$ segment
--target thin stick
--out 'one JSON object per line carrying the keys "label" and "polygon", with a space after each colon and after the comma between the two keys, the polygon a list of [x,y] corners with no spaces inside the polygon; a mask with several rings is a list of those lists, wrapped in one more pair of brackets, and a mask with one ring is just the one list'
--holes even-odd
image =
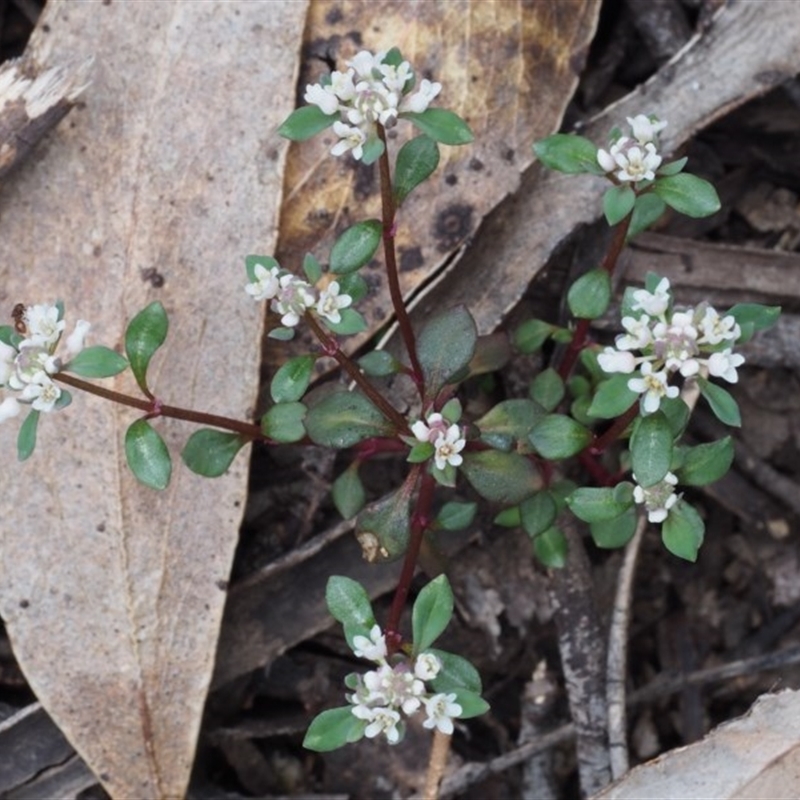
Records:
{"label": "thin stick", "polygon": [[629,757],[627,741],[626,690],[628,633],[631,607],[633,579],[640,547],[647,524],[646,515],[640,514],[633,537],[626,547],[624,558],[618,574],[618,587],[615,597],[609,634],[606,689],[608,716],[608,734],[612,776],[612,780],[617,780],[629,770]]}
{"label": "thin stick", "polygon": [[444,773],[449,752],[452,736],[435,729],[433,738],[429,762],[423,794],[423,800],[437,800],[439,796],[439,786]]}

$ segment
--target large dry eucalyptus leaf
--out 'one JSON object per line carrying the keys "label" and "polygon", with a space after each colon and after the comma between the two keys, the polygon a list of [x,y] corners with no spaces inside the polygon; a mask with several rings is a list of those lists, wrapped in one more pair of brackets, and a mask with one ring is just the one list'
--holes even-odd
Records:
{"label": "large dry eucalyptus leaf", "polygon": [[644,797],[653,800],[693,800],[697,798],[712,798],[724,800],[791,800],[798,797],[800,782],[800,692],[787,690],[774,695],[765,695],[757,701],[746,716],[719,726],[701,742],[673,751],[634,769],[617,783],[595,796],[595,800],[637,800]]}
{"label": "large dry eucalyptus leaf", "polygon": [[[50,1],[31,42],[32,55],[43,64],[95,57],[93,80],[82,103],[0,192],[0,309],[63,298],[71,325],[80,317],[92,321],[91,342],[120,347],[126,321],[153,299],[164,303],[172,320],[169,337],[151,366],[151,385],[164,402],[245,418],[251,414],[258,378],[258,339],[261,309],[244,294],[243,255],[273,248],[285,150],[273,131],[293,107],[297,43],[303,29],[306,4],[233,2],[73,3]],[[77,393],[70,408],[41,418],[38,449],[24,465],[15,461],[16,419],[0,427],[3,496],[0,508],[0,608],[19,661],[37,696],[114,798],[181,797],[185,791],[211,668],[246,486],[247,455],[239,455],[228,475],[210,483],[176,464],[170,488],[161,494],[138,485],[125,468],[121,437],[136,413]],[[187,424],[156,420],[175,457],[192,429]],[[135,395],[132,378],[105,382]]]}
{"label": "large dry eucalyptus leaf", "polygon": [[[467,120],[475,136],[475,143],[462,147],[442,147],[442,158],[436,173],[410,196],[398,215],[397,249],[403,292],[410,293],[431,276],[476,229],[484,216],[504,197],[518,187],[521,172],[533,162],[531,143],[557,129],[579,78],[596,25],[600,5],[598,0],[562,0],[555,2],[465,0],[409,1],[321,0],[310,7],[299,90],[300,98],[308,84],[364,48],[376,51],[398,46],[420,76],[440,82],[444,88],[433,105],[453,110]],[[305,252],[312,251],[324,263],[336,235],[358,220],[381,216],[377,166],[366,167],[348,156],[337,158],[328,155],[335,138],[330,130],[312,140],[292,146],[288,157],[278,256],[282,266],[297,272]],[[359,307],[371,322],[370,334],[391,315],[381,253],[363,271],[374,291]],[[402,120],[391,133],[391,156],[416,131]],[[279,348],[272,348],[269,360],[280,360]]]}

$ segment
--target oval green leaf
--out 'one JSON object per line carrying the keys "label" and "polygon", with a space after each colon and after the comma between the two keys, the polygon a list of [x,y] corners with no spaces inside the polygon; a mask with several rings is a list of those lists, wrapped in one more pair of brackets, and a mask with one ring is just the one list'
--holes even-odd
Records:
{"label": "oval green leaf", "polygon": [[137,479],[146,486],[158,490],[162,490],[166,488],[170,480],[172,467],[170,454],[160,434],[144,418],[134,422],[127,430],[125,438],[125,449],[127,462],[131,470]]}
{"label": "oval green leaf", "polygon": [[666,204],[661,198],[651,192],[639,195],[636,199],[626,238],[628,240],[653,225],[662,215],[666,209]]}
{"label": "oval green leaf", "polygon": [[350,447],[367,438],[391,435],[393,430],[391,425],[377,408],[363,395],[356,391],[337,391],[328,395],[309,410],[305,420],[305,425],[308,435],[315,444],[340,449]]}
{"label": "oval green leaf", "polygon": [[553,525],[557,514],[557,504],[550,492],[543,490],[522,501],[520,508],[520,514],[522,526],[526,533],[532,538],[541,534]]}
{"label": "oval green leaf", "polygon": [[637,516],[635,507],[631,506],[621,515],[610,519],[594,522],[590,524],[591,535],[597,547],[605,549],[615,549],[625,546],[634,535],[637,523]]}
{"label": "oval green leaf", "polygon": [[285,443],[297,442],[304,438],[306,434],[303,422],[307,413],[307,407],[301,402],[287,402],[274,405],[266,412],[261,421],[261,427],[263,434],[276,442]]}
{"label": "oval green leaf", "polygon": [[314,105],[308,105],[295,110],[289,116],[281,125],[277,131],[279,135],[292,141],[305,141],[328,128],[339,119],[338,114],[327,115],[318,107]]}
{"label": "oval green leaf", "polygon": [[631,376],[626,374],[617,374],[599,384],[588,410],[588,414],[598,419],[612,419],[622,415],[638,402],[638,394],[628,389],[628,382]]}
{"label": "oval green leaf", "polygon": [[632,492],[628,498],[620,497],[614,488],[581,487],[575,490],[567,499],[567,505],[575,516],[588,523],[602,522],[617,518],[633,506]]}
{"label": "oval green leaf", "polygon": [[308,388],[316,361],[316,357],[312,355],[304,355],[290,359],[280,367],[273,377],[270,386],[271,397],[275,403],[286,403],[298,401],[302,398]]}
{"label": "oval green leaf", "polygon": [[741,427],[741,417],[738,405],[730,393],[723,388],[714,384],[703,378],[698,377],[697,380],[700,387],[701,393],[708,403],[716,417],[725,424],[734,427]]}
{"label": "oval green leaf", "polygon": [[353,706],[341,707],[327,710],[316,716],[310,725],[303,741],[303,747],[309,750],[317,752],[328,752],[360,740],[368,723],[355,717],[352,712]]}
{"label": "oval green leaf", "polygon": [[207,477],[218,477],[225,473],[240,449],[246,445],[248,440],[235,433],[227,432],[207,428],[198,430],[191,435],[185,446],[181,455],[184,462],[188,468],[197,474]]}
{"label": "oval green leaf", "polygon": [[36,446],[38,422],[40,414],[39,410],[31,409],[19,429],[17,439],[17,455],[20,462],[27,460],[33,453]]}
{"label": "oval green leaf", "polygon": [[568,291],[567,299],[570,310],[575,317],[586,319],[595,319],[601,316],[607,309],[611,296],[611,287],[609,274],[605,270],[597,268],[589,271],[575,281]]}
{"label": "oval green leaf", "polygon": [[719,479],[727,473],[733,461],[734,455],[734,448],[732,438],[728,436],[720,440],[683,449],[683,462],[678,472],[679,483],[683,485],[705,486]]}
{"label": "oval green leaf", "polygon": [[559,414],[549,414],[535,426],[529,438],[537,452],[546,459],[557,460],[568,458],[582,451],[592,441],[592,434],[590,430],[570,417]]}
{"label": "oval green leaf", "polygon": [[658,178],[653,185],[652,191],[662,199],[665,203],[678,212],[694,218],[700,218],[709,216],[720,210],[721,204],[717,193],[712,184],[694,175],[686,173],[681,173],[676,175]]}
{"label": "oval green leaf", "polygon": [[[328,580],[325,594],[327,607],[334,619],[341,623],[346,629],[355,631],[355,635],[363,635],[368,636],[371,629],[375,624],[375,619],[370,600],[365,589],[356,581],[345,576],[331,576]],[[352,648],[352,638],[348,638],[348,643]]]}
{"label": "oval green leaf", "polygon": [[567,551],[567,541],[562,531],[556,527],[552,527],[532,540],[534,554],[539,561],[547,567],[552,568],[559,569],[564,567],[566,563]]}
{"label": "oval green leaf", "polygon": [[441,314],[436,316],[426,323],[418,335],[418,355],[426,381],[426,393],[428,397],[434,397],[445,383],[467,367],[475,351],[477,336],[477,329],[474,319],[465,306],[459,305]]}
{"label": "oval green leaf", "polygon": [[155,301],[142,310],[132,319],[127,328],[125,338],[125,350],[133,373],[139,387],[146,395],[150,396],[146,378],[147,369],[154,352],[164,343],[168,329],[168,317],[161,302]]}
{"label": "oval green leaf", "polygon": [[439,143],[456,146],[467,144],[473,141],[473,135],[468,125],[463,119],[453,112],[445,109],[435,108],[429,108],[422,113],[408,112],[400,113],[400,117],[408,120],[424,134]]}
{"label": "oval green leaf", "polygon": [[434,172],[438,165],[440,155],[437,143],[429,136],[421,135],[405,143],[398,152],[395,169],[394,192],[397,205],[400,206],[408,195]]}
{"label": "oval green leaf", "polygon": [[610,226],[614,226],[620,222],[633,210],[637,196],[628,183],[623,185],[611,187],[605,193],[603,197],[603,210],[607,221]]}
{"label": "oval green leaf", "polygon": [[83,349],[69,362],[62,369],[87,378],[101,378],[110,377],[118,374],[127,368],[129,362],[124,357],[112,349],[102,346],[91,346]]}
{"label": "oval green leaf", "polygon": [[679,557],[692,562],[696,561],[699,549],[703,542],[705,527],[702,519],[695,509],[682,499],[671,508],[666,520],[662,523],[662,540],[666,548],[673,554]]}
{"label": "oval green leaf", "polygon": [[358,473],[358,463],[354,462],[336,478],[331,488],[331,496],[338,511],[344,519],[352,519],[362,509],[366,501],[366,493]]}
{"label": "oval green leaf", "polygon": [[671,427],[665,415],[660,410],[635,420],[630,442],[632,469],[638,484],[644,488],[652,486],[663,480],[671,466],[673,451],[673,436]]}
{"label": "oval green leaf", "polygon": [[487,500],[508,505],[516,505],[529,496],[537,489],[538,476],[530,461],[517,453],[489,450],[485,451],[466,453],[460,470],[476,491]]}
{"label": "oval green leaf", "polygon": [[382,230],[381,220],[373,219],[360,222],[346,229],[333,245],[330,255],[330,271],[339,274],[347,274],[355,271],[371,260],[381,242]]}
{"label": "oval green leaf", "polygon": [[598,147],[587,138],[573,134],[555,134],[534,143],[533,150],[537,158],[546,166],[551,169],[569,174],[589,173],[596,175],[605,175],[604,171],[597,162]]}
{"label": "oval green leaf", "polygon": [[459,689],[466,689],[480,695],[482,688],[480,675],[477,669],[468,661],[461,656],[433,648],[427,651],[437,656],[442,664],[442,668],[435,678],[430,682],[434,692],[449,692]]}
{"label": "oval green leaf", "polygon": [[413,651],[415,655],[427,650],[446,628],[453,614],[454,602],[453,594],[446,576],[442,574],[430,582],[421,590],[414,603],[412,611],[412,623]]}

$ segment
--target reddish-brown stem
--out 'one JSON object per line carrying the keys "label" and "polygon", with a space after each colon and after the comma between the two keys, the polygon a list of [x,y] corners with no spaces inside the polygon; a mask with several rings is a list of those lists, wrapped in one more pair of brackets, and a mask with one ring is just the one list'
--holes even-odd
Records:
{"label": "reddish-brown stem", "polygon": [[391,649],[396,649],[402,640],[399,630],[400,617],[406,602],[415,571],[424,533],[431,521],[431,512],[436,482],[428,472],[422,472],[423,465],[414,465],[409,477],[421,475],[420,487],[411,521],[410,539],[385,630],[387,641]]}
{"label": "reddish-brown stem", "polygon": [[615,420],[613,424],[600,436],[595,439],[587,449],[591,455],[599,455],[603,453],[608,446],[619,438],[620,436],[639,412],[639,401],[637,400],[628,410]]}
{"label": "reddish-brown stem", "polygon": [[408,433],[409,431],[406,419],[388,401],[366,378],[358,367],[340,348],[337,341],[325,331],[312,314],[308,313],[304,318],[321,344],[326,355],[334,358],[350,377],[381,412],[393,423],[400,433]]}
{"label": "reddish-brown stem", "polygon": [[382,235],[387,276],[392,304],[411,365],[411,377],[417,387],[421,398],[424,398],[424,376],[417,352],[415,335],[403,298],[399,280],[399,274],[394,243],[396,206],[393,191],[385,130],[382,125],[377,124],[378,135],[385,147],[379,161],[379,168],[381,187],[382,215]]}
{"label": "reddish-brown stem", "polygon": [[138,409],[153,417],[160,416],[183,420],[202,425],[207,425],[238,433],[251,440],[266,440],[259,426],[251,423],[243,422],[226,417],[163,404],[157,399],[145,400],[101,387],[72,375],[61,372],[52,377],[56,380],[70,386],[119,404]]}
{"label": "reddish-brown stem", "polygon": [[[581,351],[586,345],[591,319],[580,319],[575,328],[572,339],[558,367],[558,373],[562,380],[567,380]],[[612,276],[620,254],[624,247],[631,220],[633,214],[628,214],[615,228],[612,240],[605,255],[600,268]]]}

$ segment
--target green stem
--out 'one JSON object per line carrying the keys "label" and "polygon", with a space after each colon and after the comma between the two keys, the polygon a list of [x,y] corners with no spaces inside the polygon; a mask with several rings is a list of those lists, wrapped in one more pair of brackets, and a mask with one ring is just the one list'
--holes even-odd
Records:
{"label": "green stem", "polygon": [[378,135],[385,147],[379,161],[379,167],[381,187],[383,243],[387,275],[392,304],[409,358],[411,367],[411,376],[421,396],[424,400],[424,374],[417,354],[416,339],[401,291],[394,243],[395,237],[395,224],[396,208],[393,191],[385,130],[382,125],[377,124]]}
{"label": "green stem", "polygon": [[259,426],[251,423],[243,422],[226,417],[163,404],[156,398],[145,400],[101,387],[67,373],[62,372],[53,376],[55,380],[112,402],[141,410],[151,417],[167,417],[187,421],[201,425],[206,425],[238,433],[251,440],[266,440]]}
{"label": "green stem", "polygon": [[327,333],[311,313],[307,313],[304,318],[321,344],[326,355],[333,357],[342,368],[372,402],[395,426],[399,433],[409,433],[408,422],[369,381],[354,362],[341,350],[336,339]]}

